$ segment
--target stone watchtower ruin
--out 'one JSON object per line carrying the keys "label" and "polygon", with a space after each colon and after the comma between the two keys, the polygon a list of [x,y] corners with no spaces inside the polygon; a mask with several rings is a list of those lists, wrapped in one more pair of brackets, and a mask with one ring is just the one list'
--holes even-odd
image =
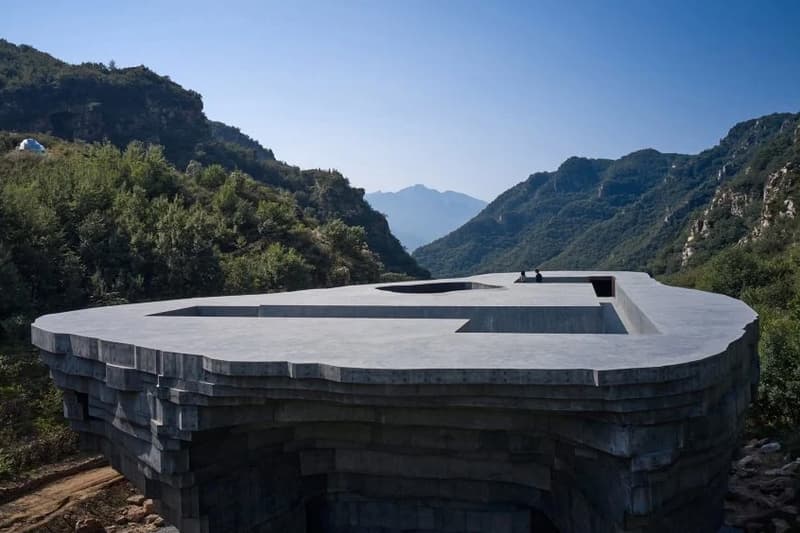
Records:
{"label": "stone watchtower ruin", "polygon": [[547,272],[542,283],[515,282],[519,274],[493,274],[455,280],[343,287],[277,294],[167,301],[89,309],[40,317],[32,327],[32,338],[65,398],[65,413],[87,447],[102,451],[119,471],[156,502],[161,513],[184,533],[229,531],[290,532],[531,532],[709,532],[720,527],[729,466],[758,377],[756,314],[742,302],[720,295],[664,286],[644,274],[624,272]]}

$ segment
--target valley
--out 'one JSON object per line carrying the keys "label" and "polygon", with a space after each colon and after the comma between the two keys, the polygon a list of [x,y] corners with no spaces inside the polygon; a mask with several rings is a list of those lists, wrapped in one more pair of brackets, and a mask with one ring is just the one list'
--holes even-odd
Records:
{"label": "valley", "polygon": [[[336,169],[304,168],[279,160],[275,152],[238,128],[207,117],[202,95],[145,66],[118,68],[112,62],[71,64],[31,47],[0,40],[0,483],[0,531],[73,531],[79,520],[91,520],[86,530],[140,533],[165,526],[155,513],[143,514],[144,497],[104,463],[73,469],[80,442],[64,421],[63,397],[30,344],[30,324],[41,315],[77,309],[170,299],[269,293],[504,272],[574,270],[643,271],[665,284],[720,293],[743,301],[758,313],[760,377],[756,400],[748,410],[742,445],[731,467],[725,507],[726,524],[736,531],[800,531],[797,504],[800,478],[800,256],[800,113],[776,113],[741,119],[717,143],[696,154],[665,153],[646,147],[615,159],[570,156],[553,171],[536,171],[488,203],[453,191],[438,192],[419,184],[394,193],[366,193]],[[458,339],[496,331],[478,324]],[[41,152],[21,149],[31,137],[43,145]],[[282,331],[261,343],[272,347]],[[531,326],[525,333],[545,333]]]}

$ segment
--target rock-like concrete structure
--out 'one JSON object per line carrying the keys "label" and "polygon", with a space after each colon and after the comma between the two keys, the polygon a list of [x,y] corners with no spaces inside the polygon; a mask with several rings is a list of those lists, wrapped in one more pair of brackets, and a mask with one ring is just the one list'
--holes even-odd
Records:
{"label": "rock-like concrete structure", "polygon": [[31,333],[57,385],[65,391],[65,413],[88,447],[102,450],[114,465],[159,505],[159,511],[183,532],[509,532],[547,531],[553,525],[563,532],[715,531],[720,524],[729,465],[758,376],[756,314],[741,302],[724,296],[661,285],[644,274],[620,272],[550,272],[543,283],[516,282],[517,274],[493,274],[457,280],[357,286],[276,294],[156,302],[76,311],[39,317]]}

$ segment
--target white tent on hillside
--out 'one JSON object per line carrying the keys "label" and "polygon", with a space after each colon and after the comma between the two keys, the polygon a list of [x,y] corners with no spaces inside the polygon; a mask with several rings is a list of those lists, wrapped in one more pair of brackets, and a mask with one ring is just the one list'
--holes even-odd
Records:
{"label": "white tent on hillside", "polygon": [[19,144],[18,149],[20,151],[25,151],[37,153],[44,154],[46,151],[45,147],[36,140],[32,138],[26,138]]}

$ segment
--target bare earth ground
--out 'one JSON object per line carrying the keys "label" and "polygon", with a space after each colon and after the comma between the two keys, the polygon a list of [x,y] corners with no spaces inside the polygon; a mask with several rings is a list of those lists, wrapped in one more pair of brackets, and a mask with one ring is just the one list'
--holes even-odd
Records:
{"label": "bare earth ground", "polygon": [[[147,500],[128,482],[98,456],[82,456],[54,465],[50,465],[30,474],[27,479],[0,486],[0,533],[22,532],[77,533],[177,533],[176,529],[167,527],[162,518],[153,512],[151,500]],[[726,533],[800,533],[800,458],[793,458],[781,450],[779,444],[765,440],[750,441],[742,449],[740,458],[732,464],[729,493],[725,503]]]}
{"label": "bare earth ground", "polygon": [[[166,532],[164,521],[148,508],[148,504],[130,483],[109,466],[92,464],[92,460],[104,462],[101,458],[91,458],[83,471],[68,473],[32,489],[0,506],[0,533],[44,532],[53,533],[63,533],[79,531],[90,533],[101,531],[103,526],[107,532],[125,533]],[[32,479],[43,476],[53,477],[52,469],[73,472],[76,461],[67,462],[71,468],[62,468],[66,465],[55,465],[34,474]],[[14,488],[0,486],[0,495]],[[31,485],[31,479],[19,483],[21,485]],[[80,523],[84,529],[75,528]]]}

